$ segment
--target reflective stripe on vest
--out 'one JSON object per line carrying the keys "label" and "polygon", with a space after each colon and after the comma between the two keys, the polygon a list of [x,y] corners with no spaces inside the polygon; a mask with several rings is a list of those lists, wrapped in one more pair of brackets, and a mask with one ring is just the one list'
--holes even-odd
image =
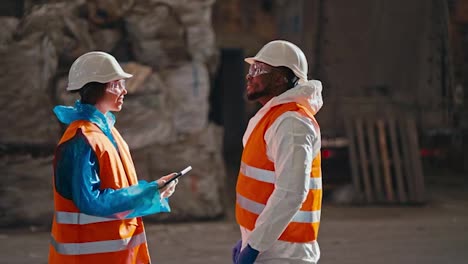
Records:
{"label": "reflective stripe on vest", "polygon": [[[237,202],[239,206],[246,210],[255,214],[260,215],[264,209],[265,205],[251,200],[239,194],[237,194]],[[294,216],[291,222],[304,223],[315,223],[320,221],[321,210],[317,210],[315,211],[298,211]]]}
{"label": "reflective stripe on vest", "polygon": [[112,252],[127,250],[146,242],[146,237],[145,232],[139,234],[132,237],[123,239],[93,242],[77,243],[60,243],[55,240],[53,236],[51,238],[51,244],[55,249],[59,253],[63,255],[79,255],[92,254]]}
{"label": "reflective stripe on vest", "polygon": [[118,219],[94,216],[82,213],[68,212],[56,212],[55,217],[57,223],[64,224],[77,224],[81,225],[95,223],[113,221],[120,220]]}
{"label": "reflective stripe on vest", "polygon": [[[260,181],[274,184],[276,179],[274,171],[271,171],[258,168],[251,166],[248,165],[243,162],[241,162],[240,172],[247,177]],[[310,178],[309,185],[309,189],[311,190],[315,190],[322,189],[322,181],[321,177],[317,177],[319,178]]]}

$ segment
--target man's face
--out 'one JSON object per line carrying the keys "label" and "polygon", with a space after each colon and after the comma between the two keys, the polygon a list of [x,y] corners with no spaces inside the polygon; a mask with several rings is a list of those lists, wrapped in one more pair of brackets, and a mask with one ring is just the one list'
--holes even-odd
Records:
{"label": "man's face", "polygon": [[121,110],[123,105],[124,97],[127,93],[127,91],[125,87],[125,81],[124,79],[120,79],[109,83],[107,85],[104,96],[102,100],[102,104],[105,105],[108,111],[115,111],[117,112]]}
{"label": "man's face", "polygon": [[267,64],[260,62],[255,62],[250,65],[249,72],[246,76],[247,84],[246,93],[247,91],[247,99],[251,101],[261,100],[262,99],[271,97],[273,95],[272,78],[272,73],[275,69],[273,67]]}

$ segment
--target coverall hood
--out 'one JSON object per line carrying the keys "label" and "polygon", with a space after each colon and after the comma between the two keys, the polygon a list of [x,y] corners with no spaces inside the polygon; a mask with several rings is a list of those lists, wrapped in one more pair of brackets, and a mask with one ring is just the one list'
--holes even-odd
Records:
{"label": "coverall hood", "polygon": [[289,102],[295,102],[307,108],[312,113],[315,115],[321,108],[323,104],[322,93],[322,83],[317,80],[310,80],[306,82],[301,84],[300,84],[295,87],[290,89],[283,93],[271,99],[269,103],[269,107]]}

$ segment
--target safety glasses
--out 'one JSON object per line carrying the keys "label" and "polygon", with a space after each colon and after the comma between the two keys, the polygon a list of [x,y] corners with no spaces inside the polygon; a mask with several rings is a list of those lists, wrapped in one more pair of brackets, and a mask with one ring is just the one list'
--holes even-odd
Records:
{"label": "safety glasses", "polygon": [[110,82],[106,89],[106,91],[113,94],[120,95],[123,91],[125,88],[125,80],[123,79],[119,80],[118,80]]}
{"label": "safety glasses", "polygon": [[274,68],[264,63],[257,62],[253,62],[255,63],[251,64],[249,70],[248,75],[253,78],[258,76],[272,72]]}

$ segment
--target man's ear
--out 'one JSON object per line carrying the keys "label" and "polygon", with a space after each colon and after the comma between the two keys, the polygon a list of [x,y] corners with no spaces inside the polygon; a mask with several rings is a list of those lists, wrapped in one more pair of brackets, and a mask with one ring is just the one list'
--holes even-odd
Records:
{"label": "man's ear", "polygon": [[279,86],[286,85],[287,85],[288,82],[286,77],[282,74],[276,73],[274,76],[274,81],[275,85]]}

